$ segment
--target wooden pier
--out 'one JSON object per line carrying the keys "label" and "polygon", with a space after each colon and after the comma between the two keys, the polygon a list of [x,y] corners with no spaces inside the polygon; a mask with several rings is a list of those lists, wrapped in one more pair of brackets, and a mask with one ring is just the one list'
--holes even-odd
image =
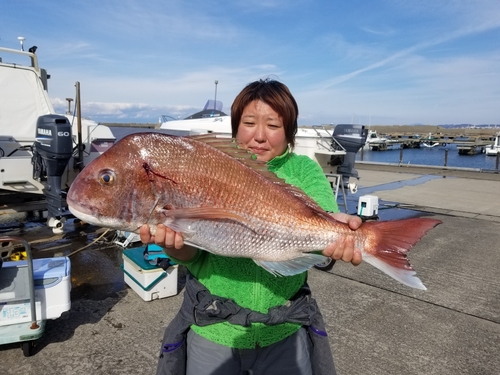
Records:
{"label": "wooden pier", "polygon": [[394,146],[398,145],[402,148],[408,149],[409,148],[420,148],[425,146],[428,147],[433,147],[439,145],[456,144],[459,154],[464,155],[473,155],[481,153],[484,153],[486,147],[492,144],[491,141],[487,141],[479,139],[465,140],[453,140],[449,139],[435,140],[431,141],[424,139],[411,138],[405,139],[391,139],[393,138],[382,141],[378,141],[369,143],[370,149],[374,151],[382,151],[387,150]]}
{"label": "wooden pier", "polygon": [[455,142],[456,146],[457,146],[458,152],[461,155],[473,155],[486,152],[485,151],[485,149],[488,145],[492,145],[491,144],[490,140],[489,142],[479,140],[475,140],[463,141]]}
{"label": "wooden pier", "polygon": [[462,135],[451,134],[445,133],[433,134],[423,137],[418,134],[402,133],[381,133],[380,136],[386,138],[379,141],[373,141],[368,144],[370,149],[376,151],[382,151],[390,149],[394,146],[398,146],[402,148],[414,148],[442,146],[449,144],[455,144],[460,155],[472,155],[485,152],[485,148],[494,143],[494,138],[490,135],[478,135],[466,137]]}
{"label": "wooden pier", "polygon": [[402,148],[420,148],[422,140],[412,138],[408,138],[394,139],[390,138],[390,139],[379,141],[370,142],[369,145],[370,149],[377,151],[383,151],[388,149],[398,144]]}

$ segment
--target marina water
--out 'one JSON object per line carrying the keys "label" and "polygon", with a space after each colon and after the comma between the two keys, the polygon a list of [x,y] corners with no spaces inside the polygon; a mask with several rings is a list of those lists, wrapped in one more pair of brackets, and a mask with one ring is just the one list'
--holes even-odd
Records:
{"label": "marina water", "polygon": [[446,166],[454,168],[462,168],[484,170],[496,170],[496,157],[492,156],[487,156],[483,153],[479,153],[474,155],[460,155],[456,145],[448,143],[445,147],[441,145],[430,148],[426,147],[402,149],[396,146],[383,151],[377,151],[369,150],[365,147],[362,151],[360,150],[356,157],[356,161],[363,161],[375,163],[385,163],[407,165],[420,165],[441,166],[445,165],[445,156],[447,159]]}

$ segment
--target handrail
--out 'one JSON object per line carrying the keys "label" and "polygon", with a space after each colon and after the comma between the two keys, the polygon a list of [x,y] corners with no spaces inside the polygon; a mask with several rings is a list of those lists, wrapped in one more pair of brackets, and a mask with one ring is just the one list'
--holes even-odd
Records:
{"label": "handrail", "polygon": [[[320,139],[317,142],[317,146],[326,150],[330,152],[341,151],[346,151],[344,147],[333,137],[333,133],[330,132],[325,126],[321,125],[312,125],[312,128],[316,133]],[[321,128],[328,134],[328,138],[325,138],[318,129]]]}
{"label": "handrail", "polygon": [[[11,48],[0,47],[0,52],[5,52],[13,54],[21,55],[22,56],[29,57],[31,62],[31,67],[32,67],[37,71],[39,72],[40,70],[38,65],[38,61],[37,57],[35,53],[28,52],[20,50],[10,49]],[[2,63],[7,64],[15,64],[13,63],[6,62],[2,60]]]}
{"label": "handrail", "polygon": [[159,118],[159,122],[160,124],[165,122],[172,121],[176,121],[177,119],[171,116],[167,115],[161,115]]}

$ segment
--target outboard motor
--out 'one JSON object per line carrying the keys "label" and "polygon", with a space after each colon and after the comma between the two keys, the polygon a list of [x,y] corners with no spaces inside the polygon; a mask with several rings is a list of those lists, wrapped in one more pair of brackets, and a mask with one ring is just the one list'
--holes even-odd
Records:
{"label": "outboard motor", "polygon": [[334,139],[343,146],[346,151],[342,164],[338,166],[337,171],[338,174],[342,175],[342,180],[344,188],[349,188],[349,177],[359,178],[358,172],[354,169],[356,153],[365,145],[368,133],[368,129],[365,129],[365,125],[340,124],[335,126],[333,136]]}
{"label": "outboard motor", "polygon": [[65,193],[61,191],[62,176],[73,153],[72,130],[71,125],[66,117],[58,115],[43,115],[38,118],[36,126],[36,140],[33,146],[33,155],[32,159],[34,179],[43,183],[44,187],[43,192],[46,198],[48,211],[48,225],[54,227],[54,232],[58,228],[62,229],[62,223],[60,220],[66,207]]}

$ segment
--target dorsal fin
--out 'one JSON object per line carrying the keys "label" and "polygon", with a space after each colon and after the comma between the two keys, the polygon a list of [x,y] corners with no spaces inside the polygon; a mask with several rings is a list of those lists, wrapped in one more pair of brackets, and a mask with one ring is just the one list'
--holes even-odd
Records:
{"label": "dorsal fin", "polygon": [[240,148],[234,139],[225,134],[212,133],[208,134],[203,134],[188,136],[188,137],[197,141],[205,143],[226,154],[232,157],[261,175],[281,188],[289,194],[301,201],[312,210],[310,214],[316,214],[330,221],[336,221],[332,217],[321,208],[313,199],[308,196],[299,188],[289,184],[284,180],[278,177],[272,172],[268,171],[267,163],[256,159],[256,155],[247,150]]}
{"label": "dorsal fin", "polygon": [[234,138],[230,138],[226,135],[222,134],[210,133],[212,134],[205,134],[189,136],[189,138],[205,143],[237,160],[243,164],[257,172],[269,180],[276,183],[285,183],[285,181],[279,178],[273,173],[268,170],[267,163],[256,159],[256,155],[247,150],[240,148]]}

